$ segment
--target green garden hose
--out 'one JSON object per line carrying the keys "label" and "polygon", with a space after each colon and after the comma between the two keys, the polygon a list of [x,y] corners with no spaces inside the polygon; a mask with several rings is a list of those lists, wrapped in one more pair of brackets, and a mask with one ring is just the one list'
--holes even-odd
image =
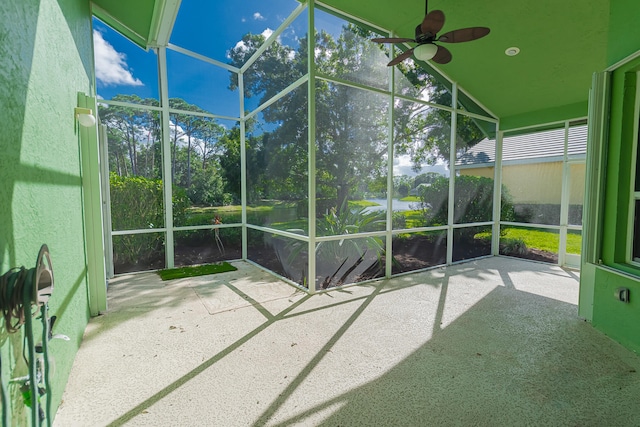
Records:
{"label": "green garden hose", "polygon": [[51,427],[51,403],[52,405],[50,379],[49,373],[50,367],[48,353],[48,342],[50,338],[48,310],[48,303],[43,303],[41,309],[41,316],[43,325],[42,332],[42,344],[44,367],[43,373],[45,389],[47,393],[46,400],[46,416],[47,426]]}
{"label": "green garden hose", "polygon": [[[31,411],[31,426],[39,426],[39,402],[37,374],[36,365],[35,346],[33,334],[32,319],[32,315],[27,315],[25,318],[25,333],[28,343],[28,353],[29,357],[28,361],[29,375],[29,383],[31,403],[30,407]],[[23,295],[23,305],[26,307],[30,307],[32,294],[30,287],[26,286],[25,285]]]}
{"label": "green garden hose", "polygon": [[7,390],[5,382],[2,376],[2,366],[1,355],[0,358],[0,384],[1,390],[0,390],[2,402],[2,427],[9,427],[9,417],[8,419],[9,412],[7,409],[8,407]]}

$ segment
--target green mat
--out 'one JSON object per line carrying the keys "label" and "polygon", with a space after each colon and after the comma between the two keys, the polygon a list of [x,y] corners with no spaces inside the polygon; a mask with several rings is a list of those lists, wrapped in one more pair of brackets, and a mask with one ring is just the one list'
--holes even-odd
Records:
{"label": "green mat", "polygon": [[227,262],[220,263],[201,265],[159,270],[157,272],[164,281],[168,280],[213,274],[237,270],[238,269]]}

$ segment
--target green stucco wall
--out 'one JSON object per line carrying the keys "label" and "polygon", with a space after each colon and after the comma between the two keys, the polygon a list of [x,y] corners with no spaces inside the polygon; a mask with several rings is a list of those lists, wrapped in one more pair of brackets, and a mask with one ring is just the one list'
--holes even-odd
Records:
{"label": "green stucco wall", "polygon": [[[640,269],[627,263],[628,210],[631,187],[632,151],[634,143],[634,113],[637,81],[635,71],[640,70],[640,60],[637,59],[613,71],[611,88],[605,190],[605,199],[601,254],[602,265],[589,265],[581,279],[581,304],[592,302],[592,321],[594,326],[632,350],[640,353]],[[611,2],[610,25],[607,59],[610,66],[640,50],[640,28],[637,24],[637,18],[640,14],[640,4],[635,0],[617,0]],[[614,296],[614,291],[620,287],[630,288],[630,303],[619,302]],[[586,231],[585,235],[587,239],[596,237]]]}
{"label": "green stucco wall", "polygon": [[[50,314],[59,316],[53,332],[69,335],[71,341],[52,340],[49,351],[55,360],[55,371],[52,382],[54,414],[58,405],[89,316],[87,289],[79,142],[74,122],[74,112],[78,92],[93,93],[91,21],[88,0],[21,0],[0,2],[0,114],[3,118],[3,130],[0,134],[0,274],[15,266],[34,267],[39,248],[45,242],[50,249],[55,279],[55,288],[50,301]],[[22,333],[8,334],[0,327],[0,349],[2,360],[2,376],[5,380],[27,374],[22,357]],[[28,425],[25,408],[16,386],[10,385],[12,425]]]}
{"label": "green stucco wall", "polygon": [[[603,331],[609,336],[635,352],[640,352],[640,284],[637,279],[601,268],[596,268],[595,277],[596,284],[595,288],[593,318],[592,323],[594,327]],[[628,287],[631,291],[630,303],[623,303],[614,298],[615,290],[620,287]]]}
{"label": "green stucco wall", "polygon": [[638,25],[638,17],[640,13],[640,3],[636,0],[614,0],[610,2],[610,19],[608,43],[607,56],[607,65],[611,66],[619,61],[636,52],[640,47],[640,25]]}

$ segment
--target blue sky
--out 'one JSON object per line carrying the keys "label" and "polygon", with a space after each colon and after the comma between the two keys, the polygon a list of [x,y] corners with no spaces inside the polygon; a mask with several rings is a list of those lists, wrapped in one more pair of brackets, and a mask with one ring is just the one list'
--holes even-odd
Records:
{"label": "blue sky", "polygon": [[[269,35],[278,28],[300,3],[295,0],[246,0],[242,2],[200,0],[183,0],[174,27],[170,43],[224,63],[230,62],[226,52],[238,44],[246,33]],[[118,94],[137,95],[142,98],[158,98],[157,55],[152,51],[145,51],[98,20],[94,18],[94,39],[98,96],[108,100]],[[183,99],[212,113],[233,117],[239,117],[239,93],[228,90],[229,74],[226,70],[173,51],[167,50],[169,96]],[[279,42],[297,48],[299,39],[306,35],[306,13],[302,13],[280,36]],[[316,26],[337,37],[345,21],[323,12],[316,12]],[[416,175],[407,156],[401,156],[395,159],[395,174]],[[440,173],[449,174],[444,165],[437,165],[431,168],[425,168],[422,172],[432,169]],[[257,100],[250,100],[244,105],[250,111],[257,106]]]}
{"label": "blue sky", "polygon": [[[228,62],[227,52],[238,44],[246,33],[271,35],[299,4],[296,0],[250,0],[239,2],[184,0],[181,6],[170,41],[173,44],[224,63]],[[98,96],[108,100],[119,94],[134,94],[144,98],[158,98],[157,57],[153,51],[146,52],[98,20],[94,18],[94,38]],[[230,74],[225,70],[169,50],[167,56],[169,79],[169,96],[182,98],[213,113],[237,117],[239,110],[239,94],[227,90]],[[282,43],[297,47],[297,40],[306,34],[306,19],[303,15],[279,37]]]}

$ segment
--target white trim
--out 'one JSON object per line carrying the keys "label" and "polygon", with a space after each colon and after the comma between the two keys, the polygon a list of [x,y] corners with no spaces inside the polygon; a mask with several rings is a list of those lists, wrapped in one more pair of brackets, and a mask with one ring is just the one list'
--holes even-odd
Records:
{"label": "white trim", "polygon": [[[273,42],[276,41],[282,32],[289,27],[289,26],[303,11],[307,9],[307,4],[301,2],[280,25],[265,41],[244,64],[240,69],[240,73],[245,73],[248,69]],[[313,7],[313,3],[309,1],[309,8]],[[307,34],[314,34],[312,31]]]}
{"label": "white trim", "polygon": [[[315,52],[315,37],[307,36],[307,43],[308,87],[307,85],[308,97],[307,101],[308,109],[308,148],[307,152],[308,160],[308,233],[309,237],[308,248],[308,265],[307,280],[308,292],[312,294],[316,293],[316,208],[316,108],[316,75]],[[308,12],[307,35],[315,34],[315,0],[308,0]]]}
{"label": "white trim", "polygon": [[[293,91],[304,84],[305,82],[309,80],[309,74],[305,74],[297,80],[282,90],[265,102],[259,106],[254,110],[244,116],[245,121],[252,118],[262,111],[267,108]],[[244,105],[244,99],[241,104]],[[241,74],[243,76],[245,75]]]}
{"label": "white trim", "polygon": [[166,261],[165,268],[174,268],[174,246],[173,223],[173,207],[172,203],[173,181],[170,158],[171,154],[171,145],[170,136],[168,132],[170,128],[170,121],[168,87],[168,77],[166,57],[166,48],[160,47],[158,50],[158,67],[159,89],[161,100],[162,112],[161,116],[162,124],[162,129],[167,131],[161,132],[162,138],[162,161],[163,171],[162,175],[164,199],[164,217],[166,233],[165,234],[165,257]]}
{"label": "white trim", "polygon": [[563,120],[549,122],[538,124],[525,126],[517,128],[512,128],[504,131],[508,138],[508,136],[513,133],[522,133],[522,131],[531,130],[535,130],[537,129],[541,131],[548,130],[555,127],[559,128],[563,127],[566,122],[572,123],[578,121],[587,120],[587,116],[580,116],[574,118]]}
{"label": "white trim", "polygon": [[492,248],[492,255],[499,255],[500,233],[501,207],[502,183],[502,164],[503,142],[504,132],[500,131],[497,131],[495,142],[495,155],[496,159],[494,171],[494,184],[493,207]]}
{"label": "white trim", "polygon": [[331,13],[339,17],[343,17],[351,20],[359,22],[365,25],[377,30],[382,34],[393,34],[390,30],[364,20],[354,15],[349,14],[334,7],[326,4],[320,1],[313,2],[322,9],[325,9]]}
{"label": "white trim", "polygon": [[286,237],[306,242],[310,240],[309,236],[303,234],[299,234],[284,230],[276,229],[268,227],[256,225],[257,224],[247,224],[247,228],[266,233],[279,235],[283,237]]}
{"label": "white trim", "polygon": [[636,257],[634,257],[633,251],[635,232],[635,211],[636,202],[640,200],[639,193],[635,187],[636,177],[639,172],[637,160],[638,152],[638,145],[640,114],[640,71],[635,72],[636,80],[636,89],[633,121],[633,136],[631,160],[630,177],[629,187],[630,191],[629,198],[627,225],[627,239],[626,262],[636,266],[640,266],[640,261],[636,261]]}
{"label": "white trim", "polygon": [[247,249],[248,243],[247,220],[247,189],[246,144],[246,118],[244,110],[244,74],[239,72],[238,77],[240,125],[240,149],[241,189],[241,210],[242,232],[242,259],[247,260],[248,253]]}
{"label": "white trim", "polygon": [[393,252],[393,237],[392,233],[393,227],[393,198],[394,188],[393,181],[394,175],[393,171],[394,165],[394,123],[395,117],[394,112],[395,96],[394,98],[395,73],[396,67],[388,67],[390,99],[388,115],[387,166],[387,198],[386,221],[385,258],[385,277],[389,279],[392,275]]}
{"label": "white trim", "polygon": [[456,109],[454,107],[438,104],[428,101],[411,97],[406,96],[398,93],[394,91],[394,95],[396,99],[398,99],[424,105],[433,108],[435,108],[453,113]]}
{"label": "white trim", "polygon": [[603,70],[605,72],[611,72],[627,64],[640,57],[640,50],[626,57]]}
{"label": "white trim", "polygon": [[168,43],[167,47],[168,49],[191,57],[211,64],[235,73],[239,73],[240,69],[236,67],[216,60],[208,57],[189,50],[170,43]]}
{"label": "white trim", "polygon": [[170,108],[169,109],[169,113],[174,114],[191,115],[200,117],[204,117],[222,120],[239,121],[240,119],[239,117],[235,117],[220,115],[215,114],[206,112],[200,112]]}
{"label": "white trim", "polygon": [[[112,229],[111,206],[110,191],[110,181],[108,145],[107,129],[104,124],[100,123],[98,125],[99,138],[98,136],[100,168],[102,199],[103,221],[103,229],[105,253],[106,278],[109,279],[114,276],[113,248],[113,243],[111,231]],[[98,110],[99,106],[95,108]]]}
{"label": "white trim", "polygon": [[159,47],[167,45],[177,17],[181,2],[181,0],[163,0],[161,1],[156,1],[153,9],[151,26],[149,34],[149,38],[147,45],[151,47]]}
{"label": "white trim", "polygon": [[567,233],[567,228],[569,213],[569,200],[570,170],[568,162],[568,145],[570,126],[570,122],[565,122],[562,171],[560,213],[560,230],[558,256],[558,264],[563,267],[566,263]]}
{"label": "white trim", "polygon": [[[523,228],[531,228],[548,229],[555,230],[559,232],[561,226],[559,225],[540,224],[536,223],[524,223],[504,221],[500,221],[500,225],[503,226],[503,225],[516,227]],[[578,228],[571,228],[576,230],[580,228]]]}
{"label": "white trim", "polygon": [[143,104],[134,103],[118,101],[112,100],[100,99],[97,101],[98,105],[102,104],[118,106],[136,108],[143,110],[162,111],[162,106],[154,106]]}
{"label": "white trim", "polygon": [[462,92],[478,106],[484,110],[487,113],[491,115],[491,117],[481,116],[483,115],[478,115],[475,113],[470,113],[469,115],[473,114],[473,116],[478,116],[478,118],[481,118],[496,122],[499,120],[498,116],[483,104],[476,99],[475,97],[470,94],[463,88],[458,89]]}
{"label": "white trim", "polygon": [[341,85],[373,92],[380,94],[389,96],[392,93],[387,90],[375,87],[366,85],[360,83],[321,73],[316,73],[316,79],[336,83]]}
{"label": "white trim", "polygon": [[[447,235],[447,245],[446,264],[450,265],[453,261],[454,230],[453,229],[454,220],[455,198],[454,194],[456,175],[456,164],[457,117],[457,113],[455,110],[451,115],[450,138],[450,142],[449,151],[450,149],[449,166],[450,172],[449,177],[448,200],[447,222],[448,226]],[[452,83],[452,102],[453,106],[457,106],[457,83]]]}

